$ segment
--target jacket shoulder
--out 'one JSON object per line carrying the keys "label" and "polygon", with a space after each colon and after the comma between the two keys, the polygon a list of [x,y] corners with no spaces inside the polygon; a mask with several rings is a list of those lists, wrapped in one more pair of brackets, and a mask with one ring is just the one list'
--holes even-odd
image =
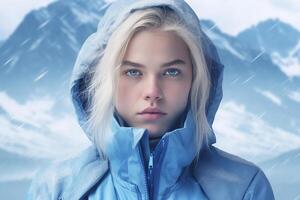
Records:
{"label": "jacket shoulder", "polygon": [[250,199],[274,199],[273,193],[270,184],[262,170],[256,165],[237,156],[230,154],[219,149],[213,146],[208,147],[210,148],[205,149],[201,152],[195,172],[195,175],[199,183],[210,200],[211,199]]}
{"label": "jacket shoulder", "polygon": [[[83,181],[81,179],[87,171],[92,170],[96,168],[100,169],[100,173],[98,172],[98,176],[104,175],[106,171],[107,167],[105,160],[100,158],[96,148],[91,146],[76,156],[62,161],[58,161],[53,163],[49,166],[45,168],[38,171],[35,175],[31,183],[29,190],[27,194],[27,200],[43,199],[48,200],[67,199],[63,197],[69,194],[74,188],[77,184],[81,184]],[[86,191],[77,191],[76,193],[82,192],[82,196]],[[93,179],[86,183],[86,184],[90,183]]]}

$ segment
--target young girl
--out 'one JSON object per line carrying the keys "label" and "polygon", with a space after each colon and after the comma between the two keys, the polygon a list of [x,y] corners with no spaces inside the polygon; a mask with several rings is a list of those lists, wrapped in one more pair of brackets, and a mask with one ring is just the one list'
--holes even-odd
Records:
{"label": "young girl", "polygon": [[214,117],[222,97],[222,78],[223,66],[220,61],[215,48],[200,28],[199,20],[191,8],[182,0],[126,0],[113,2],[98,26],[98,31],[90,36],[84,44],[77,59],[72,79],[71,92],[74,105],[80,124],[91,141],[93,145],[76,157],[57,164],[39,175],[33,182],[28,195],[28,199],[64,199],[68,200],[83,199],[95,200],[102,199],[139,199],[144,200],[151,199],[193,199],[230,200],[253,199],[270,200],[274,199],[271,187],[263,172],[256,165],[222,151],[212,145],[215,141],[212,125]]}

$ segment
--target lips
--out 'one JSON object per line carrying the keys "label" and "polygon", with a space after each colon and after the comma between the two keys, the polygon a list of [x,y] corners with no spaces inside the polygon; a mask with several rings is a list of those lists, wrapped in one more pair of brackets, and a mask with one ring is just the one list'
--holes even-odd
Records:
{"label": "lips", "polygon": [[153,108],[149,107],[145,109],[141,112],[137,114],[156,114],[165,115],[167,114],[163,112],[158,108]]}
{"label": "lips", "polygon": [[142,111],[143,112],[138,113],[143,119],[148,121],[149,120],[151,121],[160,119],[162,117],[168,113],[165,113],[160,110],[161,109],[155,108],[151,108],[149,107]]}

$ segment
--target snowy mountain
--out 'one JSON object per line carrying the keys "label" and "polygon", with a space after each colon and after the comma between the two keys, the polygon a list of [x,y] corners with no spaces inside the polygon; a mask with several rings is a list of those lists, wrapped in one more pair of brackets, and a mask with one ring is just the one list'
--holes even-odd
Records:
{"label": "snowy mountain", "polygon": [[27,190],[33,174],[40,166],[55,158],[62,158],[66,155],[71,155],[76,149],[80,150],[87,146],[88,140],[81,131],[72,112],[68,96],[68,82],[78,51],[86,37],[96,30],[96,26],[99,19],[104,13],[106,3],[102,1],[82,0],[65,0],[52,3],[48,7],[32,11],[25,17],[20,25],[10,37],[0,45],[0,136],[0,193],[2,199],[24,199],[24,195]]}
{"label": "snowy mountain", "polygon": [[[24,101],[29,95],[40,94],[54,96],[62,96],[68,94],[67,88],[70,75],[79,48],[88,35],[96,29],[97,22],[104,12],[106,3],[100,1],[96,4],[89,5],[82,0],[68,1],[58,1],[45,8],[29,13],[14,33],[0,48],[0,65],[4,69],[0,75],[0,90],[4,90],[11,96]],[[244,31],[236,38],[228,35],[219,30],[213,22],[203,21],[203,25],[209,36],[218,47],[221,58],[225,65],[224,92],[224,99],[231,97],[242,102],[246,102],[253,112],[260,114],[264,114],[266,118],[273,123],[278,123],[285,128],[295,130],[296,126],[290,126],[291,119],[300,119],[299,115],[296,111],[299,105],[294,97],[298,95],[297,90],[300,83],[299,78],[291,80],[280,70],[280,66],[273,62],[274,58],[266,52],[261,52],[261,45],[249,41],[255,41],[258,36],[254,29],[265,29],[273,24],[272,32],[279,38],[281,32],[291,33],[295,39],[298,31],[279,21],[269,20],[256,26],[260,28],[253,27]],[[293,55],[300,55],[300,42],[298,48],[293,51]],[[286,102],[291,109],[281,107]],[[272,52],[277,52],[276,46],[272,46]],[[270,110],[281,115],[268,114]],[[251,102],[250,96],[256,99],[255,103]],[[291,124],[299,124],[298,120]],[[265,42],[269,49],[271,45]],[[289,43],[290,50],[293,45]],[[281,56],[279,62],[283,62]],[[280,40],[285,42],[284,37]],[[269,102],[270,96],[273,101]],[[274,31],[278,29],[283,31]]]}
{"label": "snowy mountain", "polygon": [[300,199],[299,187],[300,189],[300,178],[299,174],[300,164],[300,148],[292,151],[288,152],[269,160],[262,163],[259,165],[263,168],[270,178],[271,183],[275,193],[278,199]]}
{"label": "snowy mountain", "polygon": [[[299,135],[300,125],[300,113],[296,111],[300,110],[299,98],[298,94],[300,93],[299,87],[300,83],[300,77],[295,77],[291,79],[280,70],[280,66],[274,63],[272,59],[272,56],[267,53],[262,53],[259,46],[255,47],[254,45],[249,46],[249,44],[237,38],[228,35],[222,32],[210,21],[203,21],[202,25],[205,31],[217,46],[221,59],[225,66],[224,81],[224,101],[234,101],[245,104],[248,110],[272,124]],[[250,33],[256,34],[254,31],[249,31],[248,35],[250,41],[253,36]],[[247,41],[246,36],[243,40]]]}
{"label": "snowy mountain", "polygon": [[98,20],[104,13],[105,5],[104,1],[65,0],[63,1],[58,1],[49,5],[48,7],[33,11],[28,14],[16,30],[5,42],[0,48],[0,64],[1,68],[0,81],[0,90],[4,90],[14,97],[21,99],[25,99],[28,94],[39,93],[47,90],[47,93],[56,96],[68,92],[65,90],[61,91],[68,83],[68,79],[77,55],[79,49],[88,35],[95,31]]}
{"label": "snowy mountain", "polygon": [[270,19],[262,22],[245,30],[239,34],[238,33],[237,39],[241,42],[247,44],[250,48],[257,49],[264,53],[270,54],[274,62],[274,63],[278,64],[281,70],[289,77],[300,76],[300,56],[299,52],[300,46],[300,31],[287,24],[283,22],[278,19]]}
{"label": "snowy mountain", "polygon": [[237,39],[252,48],[255,49],[259,48],[259,50],[263,50],[269,54],[277,53],[284,57],[288,56],[290,51],[297,45],[300,39],[300,34],[299,30],[295,29],[290,25],[281,21],[278,19],[271,19],[262,22],[245,30],[238,34]]}

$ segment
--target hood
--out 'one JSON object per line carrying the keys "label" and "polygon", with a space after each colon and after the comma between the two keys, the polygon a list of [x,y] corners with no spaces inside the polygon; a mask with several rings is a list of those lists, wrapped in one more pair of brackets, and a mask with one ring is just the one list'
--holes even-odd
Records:
{"label": "hood", "polygon": [[[211,78],[211,86],[209,99],[207,104],[206,113],[208,121],[211,128],[217,110],[222,98],[222,90],[223,66],[220,61],[216,48],[207,36],[202,32],[199,19],[190,6],[184,0],[120,0],[107,5],[104,9],[107,8],[106,12],[100,21],[97,31],[88,37],[81,49],[77,58],[73,71],[70,84],[71,96],[80,126],[81,126],[88,137],[91,141],[91,135],[87,130],[85,126],[88,115],[89,99],[86,91],[90,78],[91,78],[89,72],[101,59],[110,37],[116,29],[127,17],[130,13],[136,10],[160,6],[166,6],[176,12],[183,20],[191,30],[199,35],[199,45],[201,43],[205,53],[205,57],[209,70]],[[209,144],[215,143],[215,136],[213,130],[209,135]]]}

